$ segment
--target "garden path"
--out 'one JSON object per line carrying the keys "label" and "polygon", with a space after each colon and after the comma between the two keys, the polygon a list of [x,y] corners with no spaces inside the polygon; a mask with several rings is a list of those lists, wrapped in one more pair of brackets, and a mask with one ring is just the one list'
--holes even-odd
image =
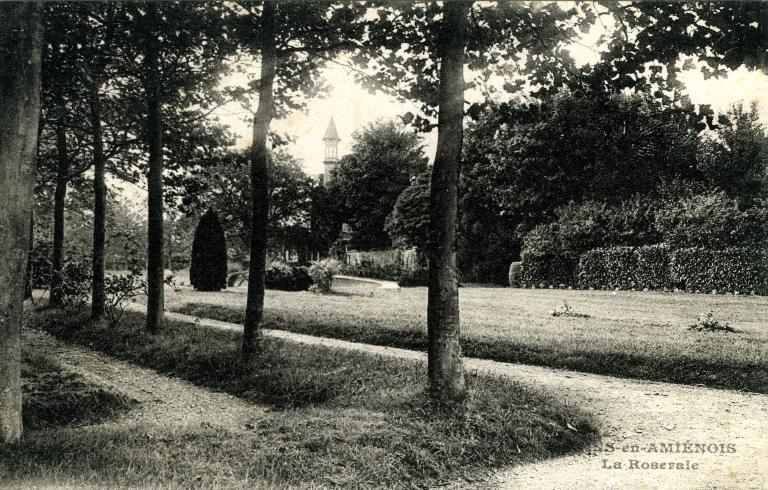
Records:
{"label": "garden path", "polygon": [[75,373],[83,377],[86,381],[124,395],[140,403],[119,419],[108,423],[131,424],[141,428],[157,426],[167,430],[169,425],[179,429],[186,427],[217,426],[231,430],[246,430],[245,424],[267,408],[263,406],[249,403],[232,395],[203,388],[178,378],[161,374],[151,369],[141,367],[74,344],[64,342],[42,331],[27,329],[25,333],[25,345],[32,346],[35,351],[50,353],[65,371]]}
{"label": "garden path", "polygon": [[[562,489],[653,488],[688,489],[768,489],[768,431],[764,428],[768,415],[768,395],[620,378],[533,366],[465,358],[466,367],[541,388],[564,400],[593,412],[603,432],[602,446],[590,452],[503,470],[481,486],[486,488],[490,484],[499,488]],[[294,342],[347,349],[400,358],[425,360],[425,353],[358,343],[266,329],[264,335]],[[239,331],[241,325],[166,312],[168,318],[191,322],[200,327]],[[645,465],[679,463],[688,469],[653,469]],[[141,305],[131,304],[130,309],[144,311]],[[622,468],[614,468],[614,463],[620,463]]]}

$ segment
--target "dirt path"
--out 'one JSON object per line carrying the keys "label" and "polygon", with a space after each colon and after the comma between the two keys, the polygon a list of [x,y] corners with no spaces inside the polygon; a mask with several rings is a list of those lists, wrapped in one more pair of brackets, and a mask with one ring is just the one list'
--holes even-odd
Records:
{"label": "dirt path", "polygon": [[[601,425],[604,436],[602,447],[591,452],[504,470],[488,483],[499,488],[552,489],[616,488],[649,489],[768,489],[768,431],[765,427],[768,416],[768,395],[626,379],[561,370],[467,358],[466,368],[485,371],[545,389],[570,403],[592,411]],[[424,353],[291,333],[277,330],[267,330],[264,335],[296,342],[362,351],[395,357],[424,360]],[[169,318],[191,322],[201,327],[240,331],[240,325],[166,312]],[[671,462],[674,469],[667,469]]]}
{"label": "dirt path", "polygon": [[90,382],[123,394],[141,403],[123,417],[111,423],[134,424],[145,426],[173,426],[179,428],[187,426],[218,426],[234,429],[243,428],[247,420],[266,408],[248,403],[234,396],[209,390],[179,379],[160,374],[153,370],[140,367],[76,345],[63,342],[41,331],[25,330],[25,343],[52,354],[64,370],[78,374]]}

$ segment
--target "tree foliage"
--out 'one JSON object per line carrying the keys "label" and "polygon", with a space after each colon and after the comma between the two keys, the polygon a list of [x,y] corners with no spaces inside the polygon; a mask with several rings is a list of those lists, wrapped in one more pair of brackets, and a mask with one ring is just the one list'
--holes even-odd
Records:
{"label": "tree foliage", "polygon": [[351,247],[363,250],[389,247],[391,242],[385,227],[386,218],[391,213],[400,194],[410,183],[412,178],[422,173],[427,167],[427,160],[420,138],[392,121],[374,123],[354,134],[355,141],[350,154],[343,157],[338,165],[334,179],[329,188],[341,205],[345,219],[353,229]]}

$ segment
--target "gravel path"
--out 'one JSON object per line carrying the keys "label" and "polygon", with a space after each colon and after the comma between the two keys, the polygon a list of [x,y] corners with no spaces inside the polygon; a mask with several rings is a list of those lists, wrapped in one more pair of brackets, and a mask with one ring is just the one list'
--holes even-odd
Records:
{"label": "gravel path", "polygon": [[[601,447],[588,454],[575,455],[501,471],[489,484],[499,488],[572,489],[594,488],[675,489],[768,489],[768,431],[764,428],[768,415],[768,395],[626,379],[532,366],[465,358],[466,367],[491,373],[545,389],[571,403],[594,412],[604,434]],[[424,360],[425,353],[265,329],[265,335],[289,341],[369,352],[393,357]],[[239,331],[240,325],[167,312],[166,317],[190,322],[202,327]],[[132,305],[138,312],[143,310],[142,305]]]}
{"label": "gravel path", "polygon": [[35,349],[51,353],[64,370],[78,374],[90,382],[122,394],[141,403],[122,417],[111,423],[166,427],[170,424],[178,428],[205,425],[210,427],[219,426],[232,430],[240,429],[256,414],[265,410],[263,406],[251,404],[228,394],[209,390],[179,379],[160,374],[153,370],[140,367],[76,345],[63,342],[43,332],[35,330],[25,330],[25,345],[32,345]]}

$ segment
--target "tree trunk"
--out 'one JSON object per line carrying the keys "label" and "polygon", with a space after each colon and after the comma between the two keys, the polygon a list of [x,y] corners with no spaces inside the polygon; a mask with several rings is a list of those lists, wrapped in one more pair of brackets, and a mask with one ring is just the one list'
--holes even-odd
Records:
{"label": "tree trunk", "polygon": [[161,101],[160,96],[161,84],[159,66],[159,47],[158,32],[159,14],[155,2],[146,2],[145,58],[144,63],[146,74],[147,129],[149,153],[148,162],[149,168],[147,182],[148,189],[147,280],[147,304],[146,327],[149,332],[154,333],[164,325],[164,266],[163,195],[163,173]]}
{"label": "tree trunk", "polygon": [[94,206],[93,229],[92,264],[92,289],[91,316],[93,320],[98,321],[103,318],[105,299],[105,244],[106,222],[106,195],[105,172],[105,160],[104,156],[101,120],[101,107],[98,87],[94,87],[91,95],[90,106],[90,111],[93,151],[94,173]]}
{"label": "tree trunk", "polygon": [[68,180],[69,167],[67,151],[66,131],[62,121],[59,121],[56,130],[57,165],[56,185],[54,197],[53,236],[50,293],[50,305],[54,307],[61,307],[63,303],[62,296],[63,274],[64,225],[65,215],[65,204]]}
{"label": "tree trunk", "polygon": [[259,336],[259,327],[262,322],[265,292],[264,277],[266,265],[267,243],[267,231],[269,204],[268,160],[267,139],[273,112],[273,85],[276,65],[275,30],[275,7],[273,2],[264,2],[261,17],[261,66],[258,107],[253,122],[253,138],[251,150],[251,167],[250,171],[252,222],[249,273],[246,312],[242,342],[242,357],[247,360],[256,349]]}
{"label": "tree trunk", "polygon": [[0,65],[3,69],[0,73],[0,173],[0,231],[4,242],[0,250],[0,344],[0,443],[17,443],[22,434],[20,361],[21,357],[21,332],[25,269],[28,255],[30,214],[35,173],[35,160],[40,104],[40,65],[42,32],[40,3],[0,2]]}
{"label": "tree trunk", "polygon": [[463,131],[464,80],[463,76],[466,21],[470,4],[465,2],[445,2],[443,22],[441,28],[441,46],[438,131],[438,140],[431,181],[428,312],[428,373],[430,397],[438,404],[454,404],[463,402],[466,392],[460,342],[460,324],[456,251],[457,206]]}
{"label": "tree trunk", "polygon": [[32,299],[33,289],[32,285],[33,277],[32,263],[31,258],[34,241],[34,212],[32,206],[30,209],[29,237],[28,256],[26,267],[25,277],[24,300]]}

